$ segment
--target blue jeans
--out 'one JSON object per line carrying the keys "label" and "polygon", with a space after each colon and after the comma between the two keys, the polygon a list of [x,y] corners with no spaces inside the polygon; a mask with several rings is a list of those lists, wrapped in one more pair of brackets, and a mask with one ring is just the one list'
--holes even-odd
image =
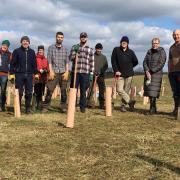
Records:
{"label": "blue jeans", "polygon": [[171,87],[173,93],[173,97],[180,97],[180,71],[176,72],[170,72],[168,76],[169,76],[169,79]]}
{"label": "blue jeans", "polygon": [[1,95],[0,100],[0,106],[3,107],[5,106],[6,100],[6,92],[8,77],[6,76],[0,76],[0,86],[1,90],[0,97]]}
{"label": "blue jeans", "polygon": [[[80,109],[82,109],[86,108],[87,101],[86,94],[87,89],[89,86],[89,74],[83,73],[77,73],[76,82],[76,86],[77,90],[79,85],[80,87],[80,101],[79,106],[80,104]],[[71,81],[71,89],[73,86],[74,72],[73,74],[72,72]]]}

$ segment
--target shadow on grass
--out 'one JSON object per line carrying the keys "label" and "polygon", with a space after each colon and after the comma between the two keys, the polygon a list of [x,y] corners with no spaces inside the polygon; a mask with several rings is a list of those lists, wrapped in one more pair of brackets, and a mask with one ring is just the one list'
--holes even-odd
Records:
{"label": "shadow on grass", "polygon": [[166,168],[174,172],[179,175],[180,175],[180,167],[175,166],[169,163],[156,159],[148,156],[142,155],[137,154],[136,157],[138,157],[140,159],[152,164],[153,165],[157,168],[162,167]]}

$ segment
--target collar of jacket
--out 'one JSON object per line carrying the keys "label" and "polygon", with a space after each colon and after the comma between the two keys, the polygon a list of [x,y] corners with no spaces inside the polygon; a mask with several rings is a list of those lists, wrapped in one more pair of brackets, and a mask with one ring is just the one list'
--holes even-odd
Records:
{"label": "collar of jacket", "polygon": [[9,54],[10,53],[9,50],[5,51],[2,50],[2,48],[0,48],[0,54],[7,53]]}
{"label": "collar of jacket", "polygon": [[22,46],[21,47],[21,48],[23,51],[27,50],[28,52],[29,48],[29,46],[27,49]]}
{"label": "collar of jacket", "polygon": [[124,51],[122,47],[123,46],[120,46],[120,50],[124,52],[125,52],[129,50],[129,46],[126,47],[128,48]]}
{"label": "collar of jacket", "polygon": [[41,55],[37,53],[36,56],[38,58],[44,59],[46,57],[43,55]]}

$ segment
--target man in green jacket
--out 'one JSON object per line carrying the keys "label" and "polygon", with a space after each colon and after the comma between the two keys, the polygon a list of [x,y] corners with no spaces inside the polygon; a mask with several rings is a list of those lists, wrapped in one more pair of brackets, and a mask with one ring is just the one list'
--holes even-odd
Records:
{"label": "man in green jacket", "polygon": [[99,107],[100,109],[104,109],[104,104],[105,98],[104,100],[105,84],[105,80],[104,82],[105,76],[105,71],[107,70],[108,66],[108,64],[106,56],[103,54],[102,53],[103,47],[101,43],[97,43],[95,47],[94,59],[95,63],[93,83],[90,83],[89,91],[88,96],[88,107],[90,107],[94,106],[93,100],[94,88],[94,83],[97,83],[99,88]]}

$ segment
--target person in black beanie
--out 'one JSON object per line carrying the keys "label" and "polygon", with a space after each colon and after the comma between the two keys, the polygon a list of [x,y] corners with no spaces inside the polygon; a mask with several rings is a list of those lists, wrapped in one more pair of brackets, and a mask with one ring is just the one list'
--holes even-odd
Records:
{"label": "person in black beanie", "polygon": [[127,36],[123,36],[120,41],[120,47],[115,47],[113,50],[111,58],[112,67],[114,72],[117,83],[116,82],[117,90],[118,94],[122,97],[122,103],[120,108],[121,112],[126,112],[126,104],[128,104],[130,108],[130,112],[134,110],[135,101],[130,99],[129,92],[131,85],[134,73],[133,68],[138,64],[138,60],[133,50],[129,49],[129,39]]}
{"label": "person in black beanie", "polygon": [[105,100],[104,96],[105,90],[105,73],[108,67],[108,64],[106,56],[103,54],[102,53],[103,47],[101,43],[97,43],[95,47],[94,60],[95,65],[94,66],[94,76],[92,84],[91,82],[90,84],[88,96],[87,98],[88,100],[87,106],[90,107],[94,106],[93,97],[94,89],[93,85],[94,85],[95,78],[97,79],[96,81],[98,85],[99,89],[99,107],[100,109],[104,109],[104,104]]}
{"label": "person in black beanie", "polygon": [[12,56],[12,60],[10,64],[10,73],[12,78],[10,79],[14,78],[12,75],[15,75],[15,87],[18,89],[19,89],[20,107],[21,107],[21,101],[23,94],[25,88],[25,108],[26,114],[32,113],[31,112],[30,106],[32,97],[33,78],[33,74],[35,74],[35,78],[38,79],[37,69],[36,60],[36,56],[34,50],[29,47],[30,43],[30,40],[28,36],[23,36],[21,39],[21,47],[18,48],[14,50]]}

